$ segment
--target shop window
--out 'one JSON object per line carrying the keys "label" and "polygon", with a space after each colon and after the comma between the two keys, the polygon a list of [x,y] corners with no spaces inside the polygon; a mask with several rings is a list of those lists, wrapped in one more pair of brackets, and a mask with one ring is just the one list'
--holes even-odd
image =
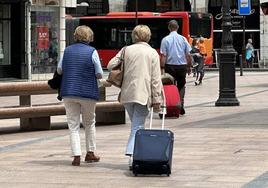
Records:
{"label": "shop window", "polygon": [[55,7],[33,6],[31,14],[31,38],[32,60],[32,74],[41,73],[51,73],[55,71],[57,64],[59,53],[59,8]]}
{"label": "shop window", "polygon": [[0,65],[9,65],[11,64],[10,59],[10,20],[10,5],[0,5]]}

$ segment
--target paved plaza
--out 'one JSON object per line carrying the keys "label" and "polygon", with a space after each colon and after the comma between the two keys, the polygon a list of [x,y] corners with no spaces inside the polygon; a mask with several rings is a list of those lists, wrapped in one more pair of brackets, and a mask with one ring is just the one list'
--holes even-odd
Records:
{"label": "paved plaza", "polygon": [[[172,187],[181,188],[268,188],[268,72],[244,72],[244,76],[240,76],[238,71],[236,78],[236,94],[241,106],[225,107],[214,107],[219,95],[219,80],[218,72],[206,72],[203,84],[199,86],[194,86],[194,79],[191,75],[187,77],[186,100],[185,106],[186,114],[178,119],[165,119],[166,128],[174,132],[175,138],[174,145],[172,173],[170,177],[162,176],[142,176],[134,177],[128,169],[128,158],[124,156],[125,147],[128,137],[130,127],[129,118],[126,124],[121,125],[97,126],[97,154],[101,156],[101,161],[97,163],[86,163],[82,162],[80,167],[71,166],[69,139],[65,116],[52,117],[53,125],[52,130],[46,131],[19,132],[19,119],[0,120],[0,187],[7,188],[44,188],[69,188],[84,187],[111,188]],[[34,103],[51,102],[56,102],[56,95],[33,96]],[[1,97],[0,106],[13,105],[18,105],[18,97]],[[119,89],[113,88],[107,88],[107,99],[115,99]],[[156,113],[153,120],[155,127],[160,127],[161,121]],[[84,132],[81,128],[82,148],[85,148],[84,137]]]}

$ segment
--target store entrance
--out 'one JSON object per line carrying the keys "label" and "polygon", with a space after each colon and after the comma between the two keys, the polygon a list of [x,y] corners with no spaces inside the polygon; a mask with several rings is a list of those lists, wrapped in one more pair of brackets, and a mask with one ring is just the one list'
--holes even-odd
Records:
{"label": "store entrance", "polygon": [[25,33],[24,28],[24,14],[21,13],[25,11],[20,9],[24,6],[21,6],[21,2],[16,3],[6,4],[0,4],[0,78],[22,78],[21,69],[21,65],[25,64],[24,58],[24,54],[25,48],[23,44],[25,39],[24,34]]}

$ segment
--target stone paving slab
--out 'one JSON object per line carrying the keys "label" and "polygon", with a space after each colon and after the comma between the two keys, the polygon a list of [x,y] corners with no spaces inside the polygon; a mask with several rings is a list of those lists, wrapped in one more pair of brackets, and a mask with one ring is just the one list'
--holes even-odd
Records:
{"label": "stone paving slab", "polygon": [[[80,167],[71,167],[71,162],[68,133],[65,116],[53,117],[54,125],[53,131],[18,132],[18,120],[0,120],[0,187],[51,188],[93,187],[108,188],[120,187],[124,188],[149,187],[208,188],[268,188],[268,182],[268,80],[268,74],[264,72],[244,72],[244,77],[237,74],[236,81],[237,97],[240,102],[240,106],[230,107],[215,107],[215,102],[218,97],[218,72],[206,72],[204,83],[200,86],[194,86],[193,79],[190,75],[187,80],[186,107],[186,115],[176,119],[169,119],[165,120],[166,128],[174,131],[175,137],[172,172],[171,177],[161,176],[142,176],[134,177],[128,169],[128,158],[124,156],[125,145],[127,141],[129,130],[129,119],[125,125],[97,126],[97,152],[101,157],[101,162],[90,164],[83,162]],[[107,88],[107,95],[109,99],[114,99],[119,90],[112,88]],[[154,118],[154,125],[159,128],[162,122],[155,113]],[[33,99],[38,102],[55,100],[54,96],[48,99],[42,98]],[[0,99],[1,105],[8,102],[13,103],[16,99]],[[84,148],[84,132],[82,128],[81,133],[82,148]]]}

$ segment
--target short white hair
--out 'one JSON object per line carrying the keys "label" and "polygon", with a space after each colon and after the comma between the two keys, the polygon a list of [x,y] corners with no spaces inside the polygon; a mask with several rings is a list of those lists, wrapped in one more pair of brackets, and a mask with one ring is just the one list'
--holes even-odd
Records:
{"label": "short white hair", "polygon": [[151,32],[150,28],[146,25],[137,25],[132,32],[132,35],[131,33],[133,43],[141,42],[145,42],[148,43],[151,38]]}
{"label": "short white hair", "polygon": [[75,42],[86,42],[88,43],[93,41],[94,34],[90,27],[83,25],[79,26],[75,29],[74,35],[74,38]]}

